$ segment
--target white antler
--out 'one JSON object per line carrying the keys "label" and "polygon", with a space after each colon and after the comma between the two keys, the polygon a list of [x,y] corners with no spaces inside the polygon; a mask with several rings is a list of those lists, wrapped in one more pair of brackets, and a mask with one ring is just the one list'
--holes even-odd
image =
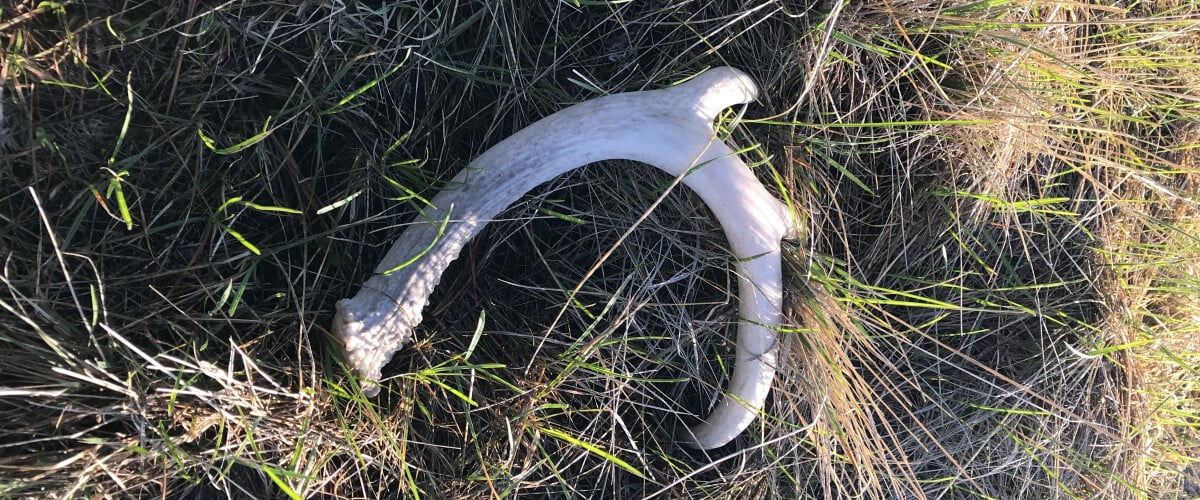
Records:
{"label": "white antler", "polygon": [[[355,297],[339,301],[333,326],[356,372],[367,380],[380,380],[381,370],[421,321],[422,311],[441,276],[463,247],[496,215],[538,185],[568,171],[593,162],[621,159],[646,163],[679,177],[704,200],[722,225],[737,261],[740,317],[735,366],[727,395],[707,420],[681,436],[688,445],[705,449],[723,446],[744,430],[761,410],[774,378],[777,344],[773,328],[780,324],[782,295],[780,242],[794,227],[786,207],[770,195],[745,164],[716,136],[712,123],[721,110],[756,99],[758,89],[747,75],[731,67],[714,68],[683,84],[666,89],[610,95],[580,103],[535,122],[487,150],[451,180],[451,187],[435,196],[422,215],[426,222],[412,225],[399,238]],[[363,390],[374,396],[379,388],[372,385]]]}

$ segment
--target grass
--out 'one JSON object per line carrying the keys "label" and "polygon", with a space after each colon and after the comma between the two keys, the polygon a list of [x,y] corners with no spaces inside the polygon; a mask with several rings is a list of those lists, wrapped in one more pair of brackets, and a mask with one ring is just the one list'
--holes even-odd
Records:
{"label": "grass", "polygon": [[[1200,7],[1193,2],[813,2],[565,2],[325,5],[281,2],[21,2],[1,8],[0,263],[0,496],[691,497],[1187,498],[1200,496],[1200,307],[1200,212],[1197,208],[1200,130]],[[389,365],[381,398],[365,399],[327,331],[335,300],[352,295],[420,205],[476,154],[538,118],[599,94],[660,87],[721,63],[747,70],[764,94],[727,128],[748,162],[804,219],[805,239],[785,249],[788,286],[784,363],[765,413],[730,446],[706,453],[682,449],[669,436],[710,409],[731,368],[736,299],[723,235],[700,200],[685,189],[673,190],[603,262],[597,262],[671,182],[648,167],[615,162],[589,166],[540,188],[504,213],[445,274],[413,342]]]}

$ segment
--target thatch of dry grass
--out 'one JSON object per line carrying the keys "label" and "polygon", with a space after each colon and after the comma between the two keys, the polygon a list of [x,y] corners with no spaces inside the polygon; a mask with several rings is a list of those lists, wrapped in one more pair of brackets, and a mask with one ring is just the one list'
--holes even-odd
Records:
{"label": "thatch of dry grass", "polygon": [[[1200,216],[1197,185],[1200,101],[1200,7],[1193,2],[892,1],[888,2],[483,2],[18,2],[0,8],[0,336],[0,496],[660,497],[1101,498],[1200,496],[1200,306]],[[664,86],[720,63],[742,68],[759,80],[764,97],[727,126],[763,179],[805,216],[806,241],[788,248],[787,357],[768,409],[749,432],[725,448],[706,453],[683,449],[668,436],[707,411],[728,373],[735,310],[729,261],[720,232],[701,202],[683,188],[671,192],[568,302],[565,295],[667,187],[670,180],[640,165],[594,165],[554,181],[507,211],[446,274],[414,343],[391,363],[381,399],[363,399],[327,332],[333,302],[353,292],[421,202],[480,151],[539,117],[598,94]]]}

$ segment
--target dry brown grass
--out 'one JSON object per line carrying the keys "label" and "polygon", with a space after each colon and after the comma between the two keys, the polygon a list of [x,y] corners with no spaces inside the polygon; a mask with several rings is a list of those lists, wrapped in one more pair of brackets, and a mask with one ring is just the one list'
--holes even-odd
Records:
{"label": "dry brown grass", "polygon": [[[329,5],[308,2],[22,3],[0,8],[0,110],[0,324],[0,496],[665,497],[963,498],[1182,497],[1200,495],[1200,308],[1197,119],[1200,115],[1200,7],[1188,2],[889,2],[870,4],[749,2],[589,3],[562,2]],[[729,261],[719,229],[701,202],[687,190],[672,192],[581,288],[578,304],[564,298],[670,181],[645,166],[614,163],[587,167],[544,186],[501,216],[446,274],[414,343],[390,365],[382,398],[365,400],[342,365],[326,329],[334,300],[351,294],[413,213],[414,194],[428,195],[484,148],[540,117],[602,92],[657,88],[719,63],[744,68],[764,87],[732,134],[776,189],[801,209],[808,238],[786,249],[789,285],[785,363],[765,415],[733,445],[705,454],[681,448],[668,436],[708,410],[729,369],[734,308]]]}

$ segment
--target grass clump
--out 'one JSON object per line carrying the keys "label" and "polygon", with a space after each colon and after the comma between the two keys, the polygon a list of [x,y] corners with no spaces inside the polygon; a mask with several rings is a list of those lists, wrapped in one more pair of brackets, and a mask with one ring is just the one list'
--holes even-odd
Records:
{"label": "grass clump", "polygon": [[[0,9],[2,98],[0,128],[0,367],[0,496],[341,496],[823,497],[1186,497],[1200,495],[1198,273],[1197,145],[1200,141],[1200,13],[1193,3],[1164,0],[1127,4],[1100,2],[703,3],[604,2],[377,4],[23,2]],[[668,436],[707,412],[731,368],[736,282],[719,228],[694,194],[676,189],[601,263],[597,262],[662,193],[670,180],[645,166],[615,162],[586,167],[544,186],[499,217],[446,274],[414,342],[389,365],[383,396],[367,401],[343,366],[327,328],[334,301],[353,293],[418,207],[476,154],[539,117],[604,93],[657,88],[721,63],[743,68],[759,81],[764,94],[731,129],[745,156],[805,220],[805,241],[787,248],[788,308],[785,361],[766,413],[731,446],[705,453],[682,449]]]}

